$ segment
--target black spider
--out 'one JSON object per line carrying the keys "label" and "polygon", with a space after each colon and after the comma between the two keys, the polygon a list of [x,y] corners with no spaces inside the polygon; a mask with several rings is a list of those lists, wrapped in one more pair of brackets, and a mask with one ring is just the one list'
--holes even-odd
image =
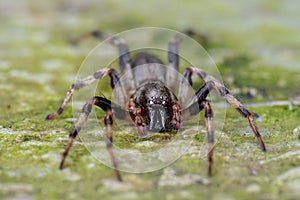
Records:
{"label": "black spider", "polygon": [[[230,92],[225,86],[199,68],[193,67],[186,68],[183,74],[183,80],[181,81],[177,98],[168,86],[176,85],[176,73],[179,68],[179,45],[186,35],[182,34],[177,34],[170,39],[168,46],[168,66],[175,70],[168,70],[160,65],[162,61],[154,55],[144,52],[138,53],[132,60],[130,55],[128,45],[124,39],[116,36],[110,36],[99,31],[95,31],[88,34],[101,39],[108,39],[110,43],[119,49],[119,65],[121,74],[126,74],[126,93],[120,84],[119,77],[114,69],[110,68],[100,69],[93,74],[71,85],[62,103],[56,112],[49,114],[45,119],[52,119],[61,114],[75,91],[86,86],[91,84],[107,75],[110,76],[112,88],[120,91],[118,95],[124,100],[123,105],[118,105],[103,97],[96,96],[87,101],[82,110],[82,112],[74,127],[70,133],[60,165],[61,170],[73,141],[86,121],[94,104],[105,111],[104,123],[106,127],[107,141],[107,149],[110,155],[116,174],[118,180],[122,182],[122,179],[117,166],[117,162],[112,149],[113,140],[112,119],[113,114],[119,119],[125,119],[128,114],[135,125],[137,129],[137,133],[142,137],[146,137],[148,131],[162,132],[167,131],[176,131],[181,127],[182,121],[190,118],[194,115],[198,114],[201,110],[205,110],[205,117],[209,146],[208,159],[209,163],[208,168],[208,174],[211,175],[212,169],[214,141],[213,126],[213,112],[210,103],[206,98],[210,91],[214,89],[245,117],[247,118],[252,129],[258,140],[263,151],[266,151],[265,145],[255,124],[254,119],[254,115],[245,108]],[[201,88],[196,91],[195,95],[199,101],[192,103],[188,108],[183,108],[181,99],[186,93],[187,88],[192,85],[192,76],[195,75],[200,78],[205,82]],[[136,66],[144,66],[138,76],[137,77]],[[190,35],[195,33],[187,30],[186,34]]]}

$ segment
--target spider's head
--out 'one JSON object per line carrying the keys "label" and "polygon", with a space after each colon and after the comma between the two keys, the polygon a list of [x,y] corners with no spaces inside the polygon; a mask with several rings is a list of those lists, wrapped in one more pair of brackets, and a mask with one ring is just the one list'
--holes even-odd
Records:
{"label": "spider's head", "polygon": [[140,130],[139,133],[145,133],[146,131],[155,132],[163,132],[167,130],[171,129],[171,123],[173,115],[173,111],[172,106],[176,101],[175,97],[172,92],[167,88],[163,82],[159,81],[153,81],[146,83],[137,89],[136,93],[134,95],[134,101],[137,106],[141,108],[142,112],[140,113],[140,117],[142,117],[145,124],[145,130]]}

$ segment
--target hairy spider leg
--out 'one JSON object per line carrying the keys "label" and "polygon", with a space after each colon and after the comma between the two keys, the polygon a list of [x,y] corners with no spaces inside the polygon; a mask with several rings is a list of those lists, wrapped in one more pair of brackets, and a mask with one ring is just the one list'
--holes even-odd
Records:
{"label": "hairy spider leg", "polygon": [[128,45],[125,39],[122,38],[115,35],[113,36],[99,30],[95,30],[90,32],[85,33],[74,39],[71,42],[76,44],[77,43],[82,40],[87,38],[88,37],[93,37],[102,40],[108,40],[110,44],[118,48],[119,52],[119,65],[122,73],[125,71],[129,64],[129,68],[131,65],[131,59],[129,51]]}
{"label": "hairy spider leg", "polygon": [[[206,98],[208,95],[210,90],[209,89],[206,83],[195,93],[195,94],[197,98],[197,102],[195,102],[191,105],[181,111],[181,116],[183,120],[187,120],[191,118],[193,116],[197,114],[204,109],[205,112],[204,117],[205,115],[205,120],[207,132],[207,141],[209,145],[208,148],[208,163],[209,161],[208,168],[208,173],[210,177],[212,174],[213,154],[214,144],[215,146],[214,140],[213,119],[213,111],[211,106],[209,102]],[[184,87],[184,83],[185,84],[189,83],[185,80],[183,80],[181,86]]]}
{"label": "hairy spider leg", "polygon": [[[168,44],[168,66],[176,70],[168,70],[167,72],[167,76],[166,80],[168,84],[167,85],[171,86],[176,87],[178,73],[180,64],[180,59],[179,54],[180,44],[187,36],[191,37],[197,41],[198,42],[203,42],[205,45],[207,39],[202,35],[191,29],[187,29],[182,33],[178,33],[173,36],[170,40]],[[171,88],[174,89],[175,92],[175,88]]]}
{"label": "hairy spider leg", "polygon": [[213,111],[211,106],[209,102],[205,100],[201,102],[201,108],[204,108],[205,112],[205,119],[207,131],[207,140],[209,145],[208,156],[208,163],[209,161],[208,169],[208,173],[210,177],[212,174],[213,155],[213,151],[215,143],[214,142],[214,138],[213,121]]}
{"label": "hairy spider leg", "polygon": [[212,124],[212,119],[213,115],[211,107],[206,99],[207,96],[212,89],[217,90],[220,95],[226,99],[229,104],[230,104],[244,116],[248,119],[250,126],[258,140],[261,147],[262,151],[266,151],[266,148],[256,125],[253,118],[253,114],[242,105],[230,92],[227,88],[213,77],[207,74],[202,70],[194,67],[190,67],[185,70],[184,74],[184,78],[179,89],[179,96],[184,95],[187,90],[188,85],[192,86],[192,75],[196,75],[205,81],[205,83],[195,94],[198,101],[186,108],[181,111],[182,117],[183,119],[188,120],[192,116],[198,113],[204,108],[205,110],[206,124],[208,132],[208,140],[210,148],[208,158],[209,156],[209,168],[208,173],[211,174],[212,165],[213,147],[213,130],[211,126]]}
{"label": "hairy spider leg", "polygon": [[194,73],[195,74],[199,77],[204,80],[207,85],[209,90],[215,89],[220,95],[226,99],[228,103],[232,105],[236,110],[246,118],[248,119],[249,124],[258,140],[261,147],[262,151],[266,151],[266,148],[256,125],[254,121],[254,118],[255,114],[251,113],[243,104],[236,99],[226,87],[213,77],[209,75],[208,75],[202,70],[198,68],[194,67],[191,67],[187,68],[183,76],[188,78],[188,81]]}
{"label": "hairy spider leg", "polygon": [[117,179],[122,182],[122,178],[118,169],[117,160],[113,152],[113,135],[112,126],[113,122],[112,117],[114,113],[116,117],[120,119],[125,119],[128,112],[124,110],[119,106],[113,103],[109,100],[105,98],[96,96],[91,99],[83,106],[82,111],[82,112],[69,135],[69,138],[64,151],[62,159],[60,163],[60,169],[63,169],[64,163],[74,139],[75,139],[77,135],[87,120],[90,113],[93,105],[95,105],[99,107],[106,112],[105,115],[104,119],[104,123],[106,128],[106,136],[107,138],[106,143],[106,147],[109,154],[111,158],[113,167],[115,171]]}
{"label": "hairy spider leg", "polygon": [[[70,148],[75,138],[83,125],[86,121],[91,111],[92,105],[100,106],[106,113],[104,121],[106,127],[107,137],[107,149],[111,157],[113,165],[115,169],[118,181],[123,181],[117,168],[117,162],[112,150],[112,114],[114,111],[115,117],[122,119],[126,119],[126,112],[121,107],[102,97],[94,97],[86,103],[83,107],[82,112],[77,121],[74,127],[70,133],[68,141],[66,145],[60,165],[60,169],[62,169]],[[121,95],[125,102],[125,94],[122,86],[116,73],[114,69],[107,68],[100,70],[96,71],[93,75],[88,76],[83,79],[78,81],[70,87],[63,102],[59,108],[57,112],[47,115],[46,119],[51,119],[61,114],[74,92],[74,91],[91,84],[95,82],[96,80],[101,78],[107,75],[109,75],[111,79],[111,85],[112,89],[116,89],[120,90],[119,95]]]}
{"label": "hairy spider leg", "polygon": [[121,100],[125,102],[126,96],[124,90],[122,86],[119,82],[119,79],[117,73],[114,69],[109,68],[105,68],[95,72],[93,75],[90,75],[82,79],[71,85],[66,94],[64,99],[56,112],[49,114],[46,116],[46,120],[52,119],[60,115],[61,115],[72,96],[75,91],[80,89],[93,83],[107,75],[110,76],[111,80],[111,86],[112,88],[117,90]]}
{"label": "hairy spider leg", "polygon": [[166,77],[167,85],[172,87],[173,86],[171,89],[175,91],[176,87],[177,79],[179,68],[180,61],[179,54],[179,46],[180,44],[186,36],[186,35],[179,33],[178,33],[171,38],[168,44],[168,66],[174,69],[175,70],[167,70]]}
{"label": "hairy spider leg", "polygon": [[130,51],[127,43],[126,40],[116,35],[111,35],[106,33],[99,30],[96,30],[89,32],[82,35],[78,37],[75,41],[77,42],[81,40],[91,36],[101,40],[108,40],[111,45],[117,47],[119,52],[119,66],[122,74],[128,73],[126,75],[128,78],[126,86],[127,86],[126,90],[130,91],[130,95],[134,92],[136,88],[132,71],[132,67],[134,67],[130,64],[132,63],[130,53]]}
{"label": "hairy spider leg", "polygon": [[[119,65],[122,74],[127,73],[127,82],[129,94],[133,94],[137,86],[136,85],[132,69],[135,66],[132,66],[132,62],[128,45],[125,39],[115,35],[113,36],[102,31],[98,30],[93,31],[89,32],[83,34],[78,37],[71,40],[70,39],[71,43],[75,44],[84,39],[88,37],[94,37],[101,40],[109,40],[110,44],[118,48],[119,52]],[[176,88],[177,74],[176,72],[179,71],[179,45],[183,39],[189,36],[193,38],[197,41],[204,41],[207,39],[202,35],[191,29],[188,29],[183,32],[185,34],[179,33],[175,34],[171,39],[168,44],[168,66],[169,66],[176,70],[168,70],[166,76],[167,85],[173,86],[172,90],[175,91]]]}

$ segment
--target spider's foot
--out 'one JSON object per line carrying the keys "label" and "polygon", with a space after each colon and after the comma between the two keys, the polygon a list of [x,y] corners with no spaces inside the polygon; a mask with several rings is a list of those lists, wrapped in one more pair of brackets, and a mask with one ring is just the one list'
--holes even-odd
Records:
{"label": "spider's foot", "polygon": [[121,176],[119,171],[116,169],[116,175],[117,179],[119,182],[123,182],[122,176]]}
{"label": "spider's foot", "polygon": [[98,30],[95,30],[90,33],[93,37],[100,38],[100,40],[103,36],[104,38],[104,33]]}
{"label": "spider's foot", "polygon": [[259,118],[260,116],[259,117],[258,113],[253,112],[250,114],[254,117],[252,118]]}
{"label": "spider's foot", "polygon": [[212,172],[210,171],[208,171],[208,176],[211,177],[212,176]]}
{"label": "spider's foot", "polygon": [[53,112],[55,113],[48,114],[45,119],[48,120],[50,120],[58,116],[59,114],[57,112]]}
{"label": "spider's foot", "polygon": [[65,157],[63,157],[61,161],[59,166],[59,170],[63,170],[64,166]]}
{"label": "spider's foot", "polygon": [[69,38],[65,39],[68,40],[66,41],[72,45],[77,45],[79,43],[79,39],[77,38]]}
{"label": "spider's foot", "polygon": [[257,137],[260,145],[263,152],[266,152],[266,148],[264,143],[260,135],[257,136]]}
{"label": "spider's foot", "polygon": [[45,119],[48,120],[55,118],[61,114],[62,114],[63,110],[64,109],[60,107],[56,112],[52,113],[47,115]]}

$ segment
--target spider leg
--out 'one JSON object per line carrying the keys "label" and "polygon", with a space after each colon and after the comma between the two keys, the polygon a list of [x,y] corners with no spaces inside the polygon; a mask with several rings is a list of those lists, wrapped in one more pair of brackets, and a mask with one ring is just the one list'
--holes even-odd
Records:
{"label": "spider leg", "polygon": [[[209,89],[206,83],[195,93],[196,98],[197,96],[197,101],[188,106],[188,107],[181,110],[181,116],[184,120],[188,120],[193,116],[197,114],[204,108],[202,104],[205,100],[206,102],[206,98],[208,95],[210,90]],[[179,93],[180,96],[178,97],[183,96],[181,95],[185,93],[182,90],[183,86],[184,88],[186,83],[182,83],[180,88],[181,92],[182,93]]]}
{"label": "spider leg", "polygon": [[208,173],[211,177],[212,172],[213,154],[214,144],[215,146],[214,139],[213,122],[213,111],[210,104],[207,100],[205,100],[201,102],[200,106],[205,109],[205,117],[207,132],[207,138],[209,146],[208,157],[208,163],[209,161],[208,169]]}
{"label": "spider leg", "polygon": [[222,97],[226,99],[229,104],[230,104],[237,110],[246,118],[247,118],[252,129],[260,144],[262,151],[266,151],[266,148],[256,125],[253,118],[254,114],[253,114],[233,96],[227,88],[216,79],[215,78],[211,76],[206,74],[203,70],[193,67],[190,67],[185,70],[184,75],[185,80],[184,80],[185,84],[187,82],[191,84],[189,85],[192,85],[192,78],[191,80],[192,75],[196,75],[200,78],[204,80],[206,84],[205,84],[207,89],[203,88],[202,89],[203,94],[207,95],[210,90],[215,89]]}
{"label": "spider leg", "polygon": [[199,33],[199,32],[189,28],[190,29],[187,29],[183,32],[187,35],[192,38],[199,43],[205,48],[206,47],[208,47],[208,37],[205,35],[201,33]]}
{"label": "spider leg", "polygon": [[119,60],[119,65],[123,74],[127,66],[125,65],[130,65],[131,61],[131,59],[128,46],[126,41],[122,38],[117,36],[113,36],[104,32],[97,30],[95,30],[90,32],[85,33],[74,39],[71,42],[75,44],[84,39],[89,37],[93,37],[102,40],[108,40],[110,44],[118,48],[119,50],[120,59]]}
{"label": "spider leg", "polygon": [[[179,54],[179,46],[182,41],[188,36],[191,37],[197,41],[202,43],[203,40],[206,43],[207,38],[204,36],[191,29],[186,29],[188,30],[183,31],[183,35],[182,33],[178,33],[171,38],[168,44],[168,66],[174,69],[175,70],[167,70],[167,75],[166,79],[168,84],[167,85],[175,87],[176,86],[177,78],[177,73],[179,70],[180,59]],[[171,88],[174,89],[176,88]]]}
{"label": "spider leg", "polygon": [[[187,120],[193,116],[197,114],[202,110],[204,109],[205,111],[205,118],[207,133],[207,138],[209,146],[208,157],[208,163],[209,161],[208,169],[208,173],[211,177],[212,172],[213,154],[214,145],[214,140],[213,119],[213,111],[210,104],[206,99],[207,95],[209,94],[209,90],[208,86],[205,84],[195,93],[197,98],[197,102],[195,102],[191,105],[185,109],[181,110],[181,115],[184,120]],[[181,83],[184,84],[186,83]]]}
{"label": "spider leg", "polygon": [[125,74],[126,72],[126,90],[127,90],[129,94],[133,94],[136,88],[136,87],[132,70],[131,58],[129,48],[127,43],[126,40],[120,37],[116,36],[110,36],[107,38],[112,45],[118,48],[119,52],[119,66],[122,74]]}
{"label": "spider leg", "polygon": [[106,34],[100,31],[92,31],[90,34],[94,37],[98,38],[102,40],[108,39],[111,45],[112,45],[118,48],[120,57],[119,60],[119,64],[122,73],[127,70],[128,70],[127,67],[130,67],[131,69],[131,59],[128,45],[125,39],[122,38],[117,36],[112,36],[108,34]]}
{"label": "spider leg", "polygon": [[94,37],[101,40],[108,40],[110,44],[118,48],[119,54],[119,66],[122,74],[127,73],[126,76],[128,77],[127,84],[129,86],[128,90],[133,91],[135,91],[135,85],[133,77],[130,53],[128,45],[125,39],[121,38],[116,35],[113,36],[104,32],[97,30],[96,30],[83,34],[74,40],[73,39],[74,43],[80,42],[79,41],[88,37]]}
{"label": "spider leg", "polygon": [[[175,70],[167,70],[166,81],[167,79],[167,85],[176,87],[177,78],[177,74],[179,70],[179,59],[180,61],[179,54],[179,45],[186,36],[186,35],[179,33],[172,37],[168,44],[168,66],[174,69]],[[171,88],[174,89],[176,88]]]}
{"label": "spider leg", "polygon": [[[169,66],[173,67],[177,72],[179,68],[179,59],[180,61],[179,54],[179,45],[187,36],[191,37],[197,41],[199,42],[200,41],[207,40],[206,36],[202,35],[191,29],[186,29],[188,30],[183,31],[183,35],[182,33],[178,33],[172,37],[168,44],[168,56]],[[170,78],[172,78],[171,76]]]}
{"label": "spider leg", "polygon": [[74,140],[83,126],[84,124],[87,120],[90,113],[93,105],[95,105],[101,108],[105,111],[104,123],[106,127],[106,137],[107,135],[106,147],[110,155],[112,162],[114,168],[116,173],[117,179],[122,182],[122,178],[118,169],[117,168],[117,162],[116,157],[115,157],[113,152],[112,125],[113,124],[112,117],[113,113],[115,113],[117,118],[124,119],[125,119],[126,115],[126,111],[122,109],[118,106],[110,101],[102,97],[95,97],[91,99],[83,106],[82,112],[69,135],[69,138],[64,151],[62,159],[60,163],[60,169],[63,169],[64,163],[70,149]]}
{"label": "spider leg", "polygon": [[79,80],[75,83],[71,85],[66,94],[64,99],[56,112],[49,114],[46,116],[46,120],[52,119],[60,115],[64,110],[67,104],[75,91],[80,89],[93,83],[107,75],[109,75],[111,79],[111,85],[112,89],[116,89],[119,91],[119,95],[121,95],[120,99],[125,100],[125,93],[123,89],[121,84],[119,82],[119,78],[115,70],[110,68],[105,68],[95,72],[93,75],[88,76],[83,79]]}
{"label": "spider leg", "polygon": [[179,34],[174,35],[171,39],[168,44],[168,61],[170,66],[171,66],[178,71],[179,67],[179,45],[186,36],[183,34],[177,33]]}
{"label": "spider leg", "polygon": [[107,113],[106,114],[104,119],[105,127],[106,125],[107,139],[106,146],[107,150],[109,153],[112,161],[113,167],[115,171],[117,179],[121,182],[122,180],[122,178],[118,169],[117,160],[113,152],[113,141],[112,134],[113,136],[112,126],[113,122],[112,117],[112,112],[113,111],[109,110],[105,112]]}

